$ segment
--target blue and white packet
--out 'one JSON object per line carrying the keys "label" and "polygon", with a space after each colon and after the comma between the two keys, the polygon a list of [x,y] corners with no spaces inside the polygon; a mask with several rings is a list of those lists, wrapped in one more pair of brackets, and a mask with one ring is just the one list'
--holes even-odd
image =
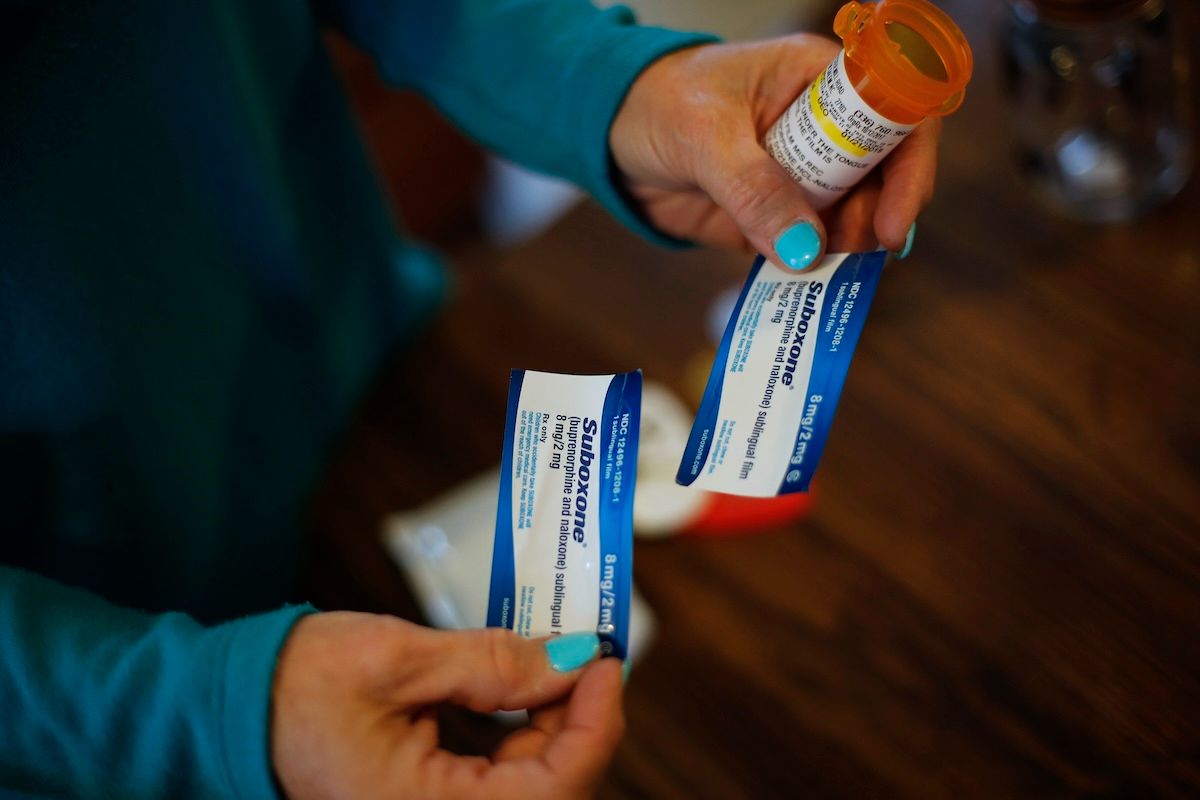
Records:
{"label": "blue and white packet", "polygon": [[599,634],[602,654],[627,657],[632,566],[633,509],[642,386],[641,371],[603,375],[559,374],[516,369],[511,372],[487,619],[488,627],[507,627],[528,638],[589,630]]}
{"label": "blue and white packet", "polygon": [[806,491],[817,467],[856,346],[887,255],[882,251],[827,255],[819,265],[802,273],[783,269],[759,256],[753,265],[726,327],[676,479],[679,484],[729,494],[762,497]]}

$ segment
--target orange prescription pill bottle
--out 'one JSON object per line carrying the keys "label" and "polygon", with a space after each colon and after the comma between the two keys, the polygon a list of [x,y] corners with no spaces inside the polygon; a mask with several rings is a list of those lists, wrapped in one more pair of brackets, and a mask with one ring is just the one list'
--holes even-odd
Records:
{"label": "orange prescription pill bottle", "polygon": [[774,124],[763,141],[767,150],[802,185],[816,209],[824,209],[837,201],[926,117],[948,115],[960,105],[973,68],[971,48],[955,23],[928,0],[880,0],[876,2],[848,2],[835,17],[834,31],[844,42],[843,50]]}

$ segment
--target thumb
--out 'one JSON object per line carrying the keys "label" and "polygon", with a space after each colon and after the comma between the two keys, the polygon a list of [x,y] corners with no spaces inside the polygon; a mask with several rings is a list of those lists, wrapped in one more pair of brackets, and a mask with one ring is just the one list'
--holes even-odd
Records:
{"label": "thumb", "polygon": [[762,254],[785,268],[803,270],[817,263],[824,250],[825,232],[823,224],[800,187],[783,168],[754,142],[723,153],[717,152],[698,182],[717,204],[730,214],[750,243]]}
{"label": "thumb", "polygon": [[421,653],[423,678],[414,689],[419,696],[405,698],[419,704],[448,702],[482,712],[522,709],[544,705],[565,695],[578,679],[581,669],[599,654],[599,640],[594,632],[580,632],[540,639],[527,639],[507,629],[491,628],[465,631],[430,631]]}

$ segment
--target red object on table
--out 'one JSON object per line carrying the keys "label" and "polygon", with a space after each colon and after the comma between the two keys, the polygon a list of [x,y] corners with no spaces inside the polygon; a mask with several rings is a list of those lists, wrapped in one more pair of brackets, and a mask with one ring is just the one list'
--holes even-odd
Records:
{"label": "red object on table", "polygon": [[766,498],[746,497],[711,492],[712,501],[697,520],[681,531],[684,535],[713,536],[727,536],[752,534],[775,528],[806,517],[813,507],[814,494],[811,488],[809,492],[789,494]]}

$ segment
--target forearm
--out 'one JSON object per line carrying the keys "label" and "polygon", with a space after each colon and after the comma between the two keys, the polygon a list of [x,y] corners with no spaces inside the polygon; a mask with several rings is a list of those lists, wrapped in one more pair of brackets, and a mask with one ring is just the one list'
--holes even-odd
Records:
{"label": "forearm", "polygon": [[608,131],[629,87],[646,66],[665,54],[715,37],[638,26],[628,9],[615,7],[600,11],[583,0],[457,0],[438,4],[380,0],[329,0],[324,5],[329,19],[375,57],[384,76],[394,84],[412,86],[430,97],[447,116],[486,147],[532,169],[568,179],[590,192],[623,221],[647,233],[615,185],[608,148]]}
{"label": "forearm", "polygon": [[0,705],[5,723],[0,726],[0,786],[35,792],[79,796],[163,797],[274,797],[268,750],[270,693],[275,657],[294,621],[310,609],[299,606],[206,629],[183,614],[150,615],[117,608],[92,595],[0,565]]}

